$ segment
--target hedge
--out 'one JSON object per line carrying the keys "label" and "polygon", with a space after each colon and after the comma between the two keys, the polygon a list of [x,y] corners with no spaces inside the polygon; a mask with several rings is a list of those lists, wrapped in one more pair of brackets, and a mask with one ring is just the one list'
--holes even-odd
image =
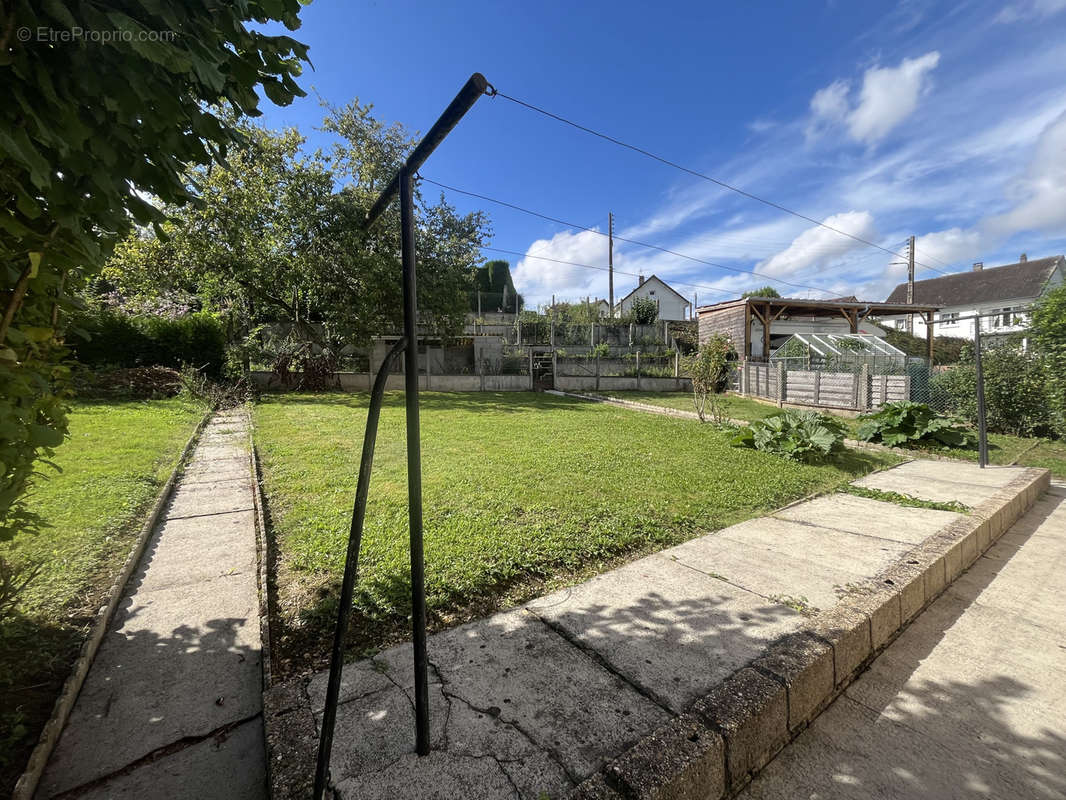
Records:
{"label": "hedge", "polygon": [[73,323],[68,343],[76,360],[89,367],[135,367],[162,366],[178,369],[187,364],[200,368],[210,377],[219,378],[225,362],[225,336],[222,326],[215,316],[207,312],[198,312],[175,318],[155,316],[134,316],[112,311],[98,311],[80,315]]}

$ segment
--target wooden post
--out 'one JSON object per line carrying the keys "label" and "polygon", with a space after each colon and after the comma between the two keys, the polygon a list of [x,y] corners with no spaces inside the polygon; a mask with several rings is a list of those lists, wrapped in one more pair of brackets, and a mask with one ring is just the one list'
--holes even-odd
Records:
{"label": "wooden post", "polygon": [[764,310],[763,322],[763,359],[768,362],[770,353],[770,304],[767,303]]}
{"label": "wooden post", "polygon": [[521,347],[521,322],[520,318],[516,315],[517,340],[516,345]]}
{"label": "wooden post", "polygon": [[859,410],[866,410],[870,409],[870,373],[868,364],[863,364],[860,371],[859,378],[859,384],[857,393],[856,406]]}
{"label": "wooden post", "polygon": [[744,307],[745,313],[744,353],[743,353],[745,362],[751,359],[751,328],[752,316],[750,303],[746,302]]}
{"label": "wooden post", "polygon": [[813,397],[814,405],[820,405],[820,394],[821,372],[820,370],[814,372]]}
{"label": "wooden post", "polygon": [[675,350],[674,361],[674,377],[677,378],[679,377],[679,350]]}
{"label": "wooden post", "polygon": [[640,387],[641,372],[640,363],[640,351],[638,350],[636,354],[636,370],[637,388],[639,391]]}
{"label": "wooden post", "polygon": [[557,353],[553,348],[552,353],[552,385],[553,389],[555,388],[558,375],[557,368]]}
{"label": "wooden post", "polygon": [[533,357],[533,349],[530,345],[529,352],[529,357],[528,361],[529,367],[528,374],[529,372],[529,387],[531,391],[535,388],[534,380]]}
{"label": "wooden post", "polygon": [[786,397],[786,386],[787,374],[784,361],[779,361],[777,365],[777,372],[778,380],[777,382],[778,406],[782,408]]}

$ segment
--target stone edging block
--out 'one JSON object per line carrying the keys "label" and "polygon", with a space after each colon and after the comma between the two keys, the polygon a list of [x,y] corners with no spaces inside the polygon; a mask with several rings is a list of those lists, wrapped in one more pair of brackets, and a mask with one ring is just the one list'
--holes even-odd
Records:
{"label": "stone edging block", "polygon": [[[825,708],[860,672],[1037,500],[1050,484],[1049,470],[1028,468],[968,515],[955,521],[907,553],[898,562],[870,580],[847,590],[837,606],[817,615],[801,630],[780,638],[748,666],[742,668],[697,701],[689,711],[646,738],[580,785],[570,796],[576,800],[617,800],[621,798],[725,798],[736,794],[769,760]],[[701,733],[695,742],[684,743],[685,732],[701,730],[700,722],[724,744],[724,773],[714,772],[715,749]]]}

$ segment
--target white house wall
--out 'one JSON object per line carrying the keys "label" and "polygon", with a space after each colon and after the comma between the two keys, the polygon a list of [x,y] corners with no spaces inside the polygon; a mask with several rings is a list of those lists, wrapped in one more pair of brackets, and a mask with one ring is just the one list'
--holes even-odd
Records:
{"label": "white house wall", "polygon": [[681,298],[671,289],[656,278],[649,278],[627,297],[619,303],[620,311],[623,315],[630,311],[634,299],[638,297],[646,297],[657,302],[659,309],[658,318],[662,320],[675,321],[689,319],[690,302]]}

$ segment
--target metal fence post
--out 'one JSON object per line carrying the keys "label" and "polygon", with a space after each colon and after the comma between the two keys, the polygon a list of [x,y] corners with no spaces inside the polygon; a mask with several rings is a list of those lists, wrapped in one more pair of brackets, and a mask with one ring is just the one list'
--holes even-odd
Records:
{"label": "metal fence post", "polygon": [[[974,321],[975,325],[974,349],[976,380],[978,431],[978,460],[980,468],[986,468],[988,461],[987,438],[987,425],[981,350],[981,318],[979,314]],[[932,369],[932,364],[930,364],[930,372]]]}

